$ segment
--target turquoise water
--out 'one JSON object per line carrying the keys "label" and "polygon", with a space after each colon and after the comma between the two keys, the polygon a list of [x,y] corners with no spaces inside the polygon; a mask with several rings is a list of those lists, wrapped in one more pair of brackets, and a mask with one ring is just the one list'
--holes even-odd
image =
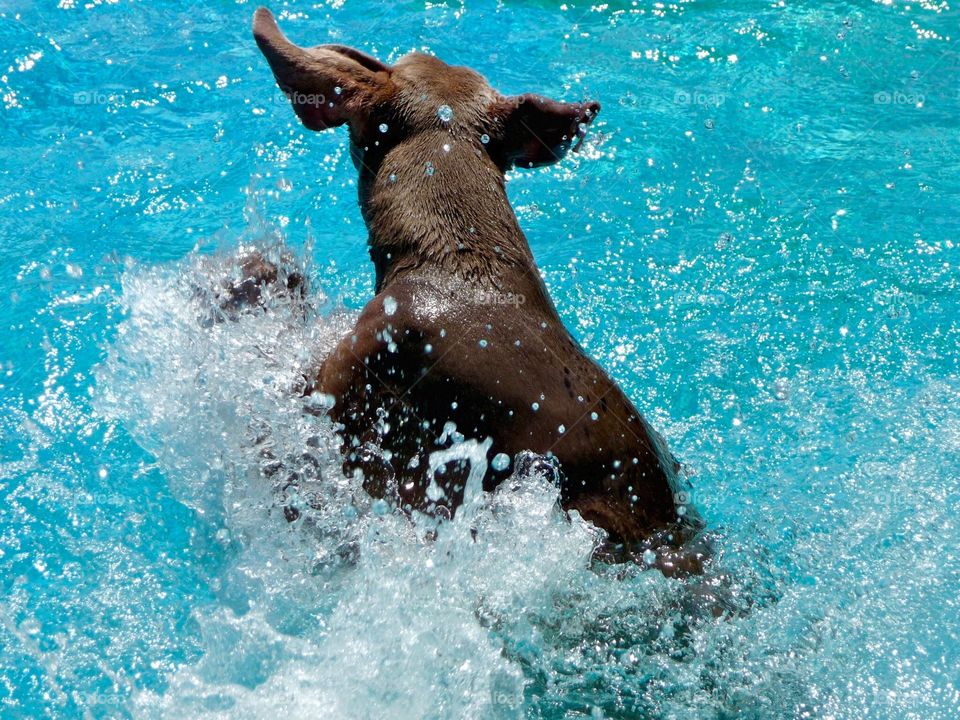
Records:
{"label": "turquoise water", "polygon": [[[732,611],[718,622],[691,611],[692,586],[629,566],[591,567],[592,528],[557,515],[552,487],[534,480],[484,499],[428,543],[429,524],[387,515],[336,473],[329,429],[288,393],[299,367],[329,348],[373,290],[345,132],[308,133],[279,98],[249,32],[250,3],[1,2],[0,294],[0,717],[267,717],[954,718],[960,716],[960,468],[960,381],[958,377],[960,12],[947,2],[411,3],[291,2],[273,7],[290,38],[303,44],[343,41],[390,61],[415,48],[478,69],[499,89],[604,103],[581,153],[555,167],[511,176],[510,197],[567,326],[618,380],[688,468],[695,503],[718,536],[717,582]],[[294,253],[314,281],[308,319],[278,298],[268,314],[203,328],[203,289],[227,273],[239,245]],[[328,501],[308,522],[287,525],[261,475],[256,439],[266,431],[283,457],[310,453],[327,478],[311,489]]]}

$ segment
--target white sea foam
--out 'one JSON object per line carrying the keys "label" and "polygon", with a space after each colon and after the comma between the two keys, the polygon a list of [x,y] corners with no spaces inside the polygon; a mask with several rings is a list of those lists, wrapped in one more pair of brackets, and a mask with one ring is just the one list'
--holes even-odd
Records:
{"label": "white sea foam", "polygon": [[[164,694],[142,693],[135,701],[141,715],[260,717],[281,713],[290,717],[456,717],[519,714],[527,679],[521,657],[511,657],[497,629],[520,622],[523,633],[538,633],[523,613],[548,613],[555,599],[581,583],[599,534],[592,526],[559,510],[557,489],[543,477],[518,478],[490,497],[483,494],[479,481],[485,471],[486,444],[468,439],[430,460],[442,465],[452,457],[472,463],[467,502],[455,520],[440,525],[426,516],[409,519],[370,501],[355,479],[343,477],[330,421],[309,411],[297,391],[303,374],[343,335],[353,319],[347,314],[320,317],[286,294],[266,297],[266,310],[246,310],[236,319],[210,324],[210,287],[238,272],[235,260],[196,257],[178,265],[134,271],[124,279],[123,295],[127,313],[104,369],[100,410],[123,423],[161,465],[176,496],[216,526],[218,539],[234,548],[228,569],[213,582],[221,601],[193,612],[202,636],[203,658],[174,672]],[[295,523],[286,522],[283,504],[296,504],[302,513]],[[271,481],[263,470],[273,462],[283,467]],[[278,259],[285,251],[276,247],[267,253]]]}

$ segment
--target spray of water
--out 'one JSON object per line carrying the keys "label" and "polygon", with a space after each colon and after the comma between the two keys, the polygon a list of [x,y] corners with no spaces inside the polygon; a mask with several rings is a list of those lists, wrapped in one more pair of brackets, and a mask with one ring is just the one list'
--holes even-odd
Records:
{"label": "spray of water", "polygon": [[[352,324],[350,312],[317,313],[318,297],[266,291],[261,303],[229,315],[217,309],[222,287],[239,279],[242,251],[228,255],[191,258],[175,265],[136,270],[124,276],[123,293],[126,315],[101,374],[100,412],[121,423],[158,460],[177,498],[195,510],[229,549],[230,561],[213,583],[218,601],[193,611],[204,652],[201,661],[176,670],[165,693],[143,692],[135,700],[141,714],[250,717],[285,712],[294,717],[438,717],[518,714],[531,685],[530,673],[543,632],[569,634],[569,626],[557,627],[558,615],[576,607],[571,589],[583,586],[599,535],[594,527],[560,510],[556,486],[535,473],[513,479],[491,496],[481,490],[489,441],[466,439],[429,459],[434,472],[453,460],[470,464],[465,504],[453,522],[403,515],[365,495],[357,478],[343,476],[333,427],[313,402],[300,396],[304,377]],[[281,244],[257,248],[286,274],[308,273]]]}

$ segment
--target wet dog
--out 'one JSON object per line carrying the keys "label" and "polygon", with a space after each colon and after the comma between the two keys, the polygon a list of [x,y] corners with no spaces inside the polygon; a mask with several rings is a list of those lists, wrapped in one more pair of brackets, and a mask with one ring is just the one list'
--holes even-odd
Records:
{"label": "wet dog", "polygon": [[612,545],[639,553],[669,574],[682,565],[696,570],[697,561],[674,551],[701,527],[691,509],[680,503],[678,466],[663,441],[609,376],[583,350],[563,326],[505,193],[505,171],[552,164],[577,145],[601,108],[597,102],[566,103],[531,94],[505,98],[470,68],[449,65],[432,56],[411,52],[391,66],[342,44],[301,48],[285,38],[268,10],[260,8],[254,16],[254,37],[299,119],[312,131],[348,125],[352,158],[359,172],[359,198],[376,275],[376,291],[352,330],[309,379],[309,392],[323,396],[339,429],[346,471],[362,472],[366,491],[411,511],[450,514],[462,503],[469,477],[481,470],[483,488],[490,491],[513,473],[518,455],[527,449],[557,462],[562,504],[607,531]]}

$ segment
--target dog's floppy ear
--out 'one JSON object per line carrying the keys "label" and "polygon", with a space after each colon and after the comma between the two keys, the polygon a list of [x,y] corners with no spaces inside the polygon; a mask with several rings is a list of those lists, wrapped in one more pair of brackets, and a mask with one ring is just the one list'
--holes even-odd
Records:
{"label": "dog's floppy ear", "polygon": [[492,113],[501,130],[497,134],[499,160],[503,166],[538,167],[554,163],[563,157],[576,141],[575,151],[579,148],[588,125],[596,116],[600,109],[600,104],[594,100],[581,103],[564,103],[534,94],[525,94],[501,99],[493,105]]}
{"label": "dog's floppy ear", "polygon": [[390,67],[359,51],[342,45],[323,45],[310,48],[302,48],[290,42],[280,30],[272,14],[265,8],[260,8],[254,13],[253,32],[258,46],[268,61],[280,88],[290,100],[296,113],[308,129],[320,130],[365,120],[378,96],[389,83]]}

